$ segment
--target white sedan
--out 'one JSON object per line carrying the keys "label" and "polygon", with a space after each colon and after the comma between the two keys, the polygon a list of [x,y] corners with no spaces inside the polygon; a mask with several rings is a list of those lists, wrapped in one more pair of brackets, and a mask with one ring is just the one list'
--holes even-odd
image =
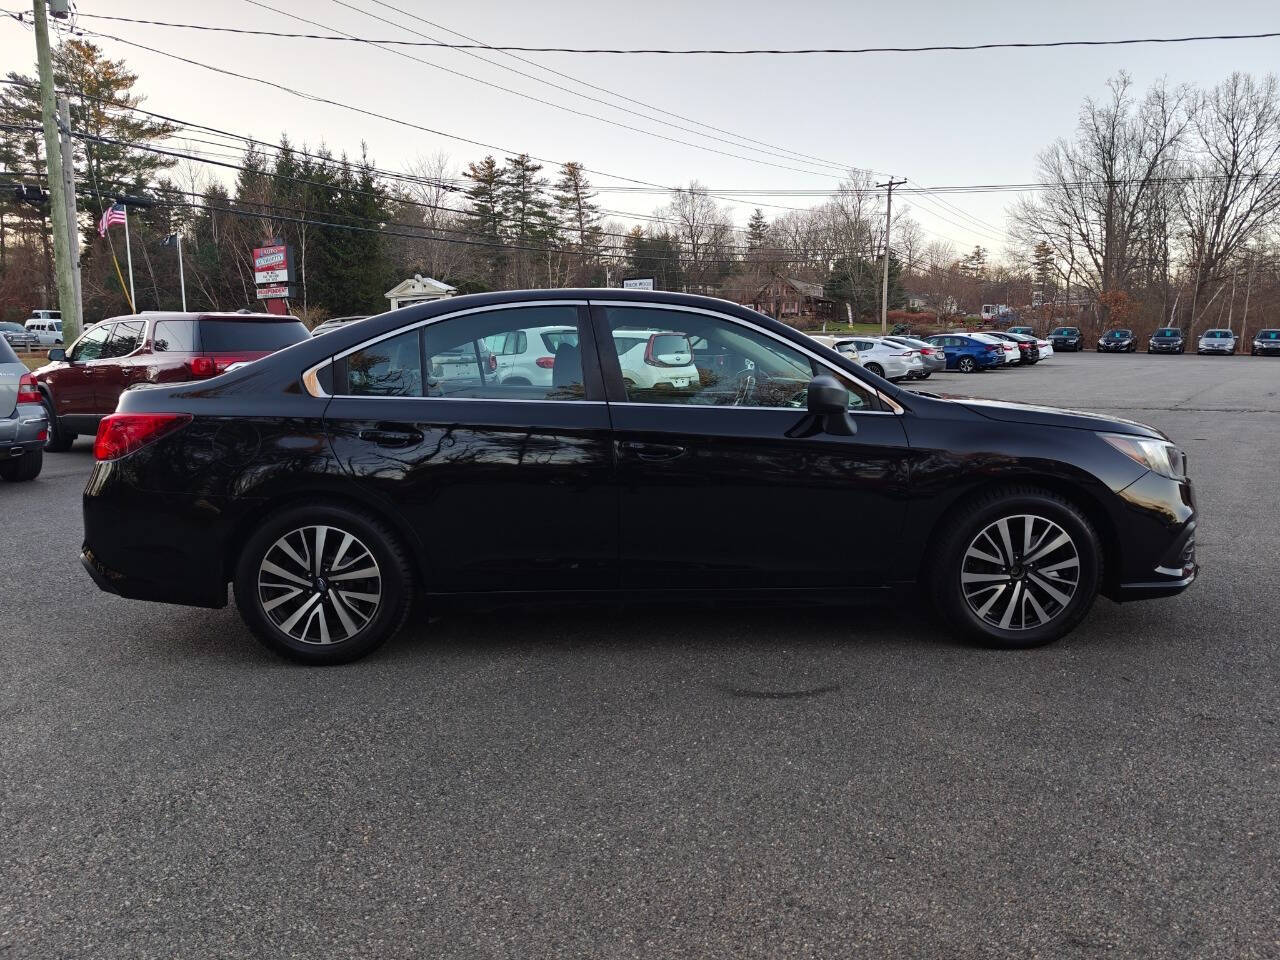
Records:
{"label": "white sedan", "polygon": [[893,380],[920,377],[924,372],[924,361],[919,351],[899,344],[877,338],[866,338],[856,337],[851,339],[858,352],[860,364],[871,373]]}
{"label": "white sedan", "polygon": [[1022,362],[1019,349],[1015,343],[982,333],[973,333],[968,336],[982,343],[999,345],[1002,349],[1002,354],[1005,364],[1014,364]]}

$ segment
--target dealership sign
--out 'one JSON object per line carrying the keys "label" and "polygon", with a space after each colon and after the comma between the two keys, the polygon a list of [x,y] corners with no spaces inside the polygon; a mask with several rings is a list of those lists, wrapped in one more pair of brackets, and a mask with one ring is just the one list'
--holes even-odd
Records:
{"label": "dealership sign", "polygon": [[292,250],[288,245],[277,244],[254,249],[253,258],[255,281],[258,285],[287,283],[293,279],[292,260]]}
{"label": "dealership sign", "polygon": [[623,280],[623,289],[655,290],[655,285],[654,278],[629,278]]}
{"label": "dealership sign", "polygon": [[282,299],[296,299],[296,289],[292,285],[286,284],[271,284],[271,285],[258,286],[256,295],[259,300]]}

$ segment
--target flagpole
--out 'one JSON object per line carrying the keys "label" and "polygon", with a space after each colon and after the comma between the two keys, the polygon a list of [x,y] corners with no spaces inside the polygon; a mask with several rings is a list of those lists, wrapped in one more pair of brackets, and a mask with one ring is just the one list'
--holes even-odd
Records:
{"label": "flagpole", "polygon": [[128,209],[127,205],[122,205],[124,208],[124,222],[126,238],[126,244],[127,260],[129,276],[130,300],[132,309],[137,310],[137,303],[134,288],[134,280],[132,264],[128,213]]}
{"label": "flagpole", "polygon": [[180,278],[180,283],[182,302],[182,311],[187,313],[187,305],[185,293],[185,282],[183,265],[181,235],[179,231],[175,234]]}

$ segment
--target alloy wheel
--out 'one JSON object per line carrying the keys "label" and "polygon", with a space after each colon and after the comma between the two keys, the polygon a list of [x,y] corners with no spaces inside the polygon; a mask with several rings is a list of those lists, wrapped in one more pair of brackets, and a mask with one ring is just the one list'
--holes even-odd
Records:
{"label": "alloy wheel", "polygon": [[278,630],[300,643],[326,645],[347,641],[364,629],[376,615],[382,600],[382,578],[378,562],[367,546],[356,536],[335,526],[309,525],[288,532],[275,541],[260,560],[257,578],[258,598],[264,612]]}
{"label": "alloy wheel", "polygon": [[1018,514],[1000,518],[987,526],[974,537],[965,552],[960,573],[962,593],[972,613],[986,623],[1004,630],[1019,631],[1040,627],[1062,614],[1076,593],[1081,573],[1079,550],[1069,533],[1057,523],[1037,514]]}

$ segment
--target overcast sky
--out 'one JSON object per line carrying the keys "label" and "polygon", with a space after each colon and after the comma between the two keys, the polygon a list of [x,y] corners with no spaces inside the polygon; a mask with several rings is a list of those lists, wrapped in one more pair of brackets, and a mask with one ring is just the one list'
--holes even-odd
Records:
{"label": "overcast sky", "polygon": [[[331,41],[250,37],[83,19],[79,25],[486,144],[555,161],[578,160],[591,169],[605,208],[649,213],[663,198],[603,191],[621,176],[670,186],[696,179],[712,189],[832,189],[841,174],[807,161],[768,155],[788,151],[910,178],[923,186],[1026,182],[1035,178],[1035,154],[1055,137],[1070,134],[1084,98],[1103,95],[1106,78],[1127,69],[1140,91],[1157,78],[1210,86],[1234,70],[1264,74],[1280,63],[1280,39],[1050,50],[820,56],[687,57],[526,54],[527,59],[575,78],[558,77],[493,52],[482,56],[626,109],[612,109],[452,50],[400,48],[402,53],[552,102],[707,148],[674,143],[502,92],[377,47]],[[270,6],[361,37],[458,40],[445,27],[490,44],[597,46],[870,46],[1251,33],[1280,29],[1276,0],[1167,1],[1081,0],[1065,3],[920,0],[892,3],[736,0],[629,3],[580,0],[434,2],[389,0],[409,17],[367,0],[265,0]],[[487,152],[484,148],[299,98],[100,38],[90,38],[133,66],[148,109],[265,139],[289,138],[357,153],[363,140],[377,165],[400,170],[422,155],[445,150],[459,167]],[[242,0],[166,3],[131,0],[80,0],[79,12],[295,32],[326,32]],[[980,227],[944,206],[904,197],[931,237],[1001,249],[1005,208],[1015,194],[946,195],[945,200],[988,224]],[[6,69],[33,70],[34,44],[30,30],[7,20],[0,24],[0,63]],[[819,199],[763,196],[756,201],[772,216]],[[698,131],[692,134],[628,112],[628,108]],[[733,204],[740,225],[754,203]],[[743,136],[771,145],[752,151]],[[619,102],[609,92],[650,105]]]}

